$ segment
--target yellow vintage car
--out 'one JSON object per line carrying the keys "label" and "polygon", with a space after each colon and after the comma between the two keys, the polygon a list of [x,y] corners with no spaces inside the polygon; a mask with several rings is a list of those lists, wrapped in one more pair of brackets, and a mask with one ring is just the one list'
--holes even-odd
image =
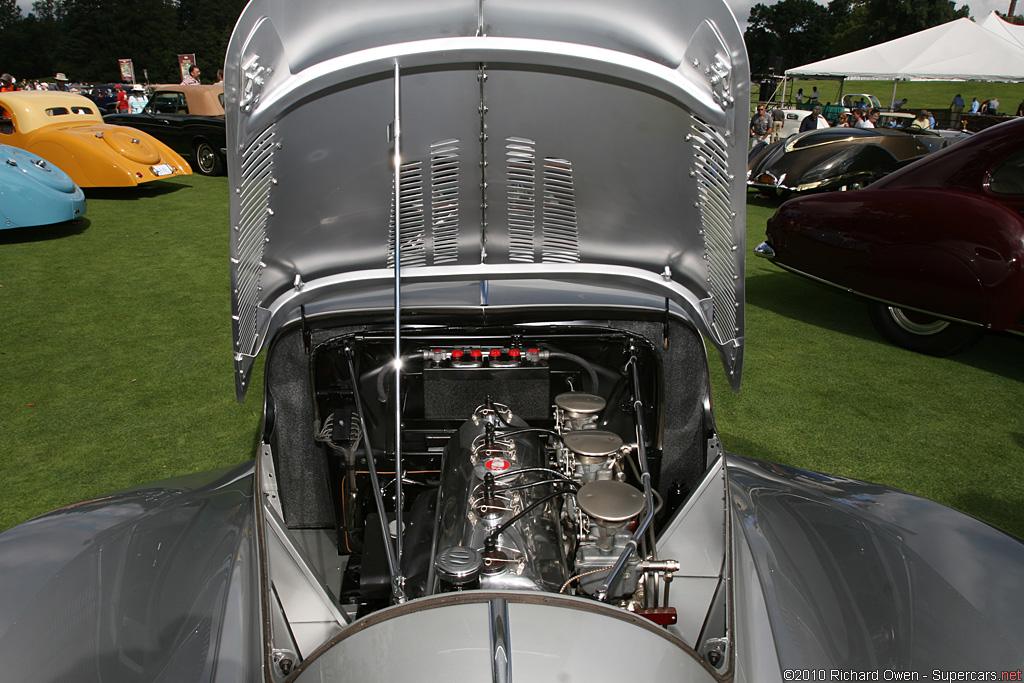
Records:
{"label": "yellow vintage car", "polygon": [[81,187],[114,187],[133,186],[159,179],[192,174],[190,166],[182,157],[160,141],[137,129],[104,123],[94,103],[85,97],[70,92],[0,92],[0,143],[22,148],[41,157],[64,171]]}

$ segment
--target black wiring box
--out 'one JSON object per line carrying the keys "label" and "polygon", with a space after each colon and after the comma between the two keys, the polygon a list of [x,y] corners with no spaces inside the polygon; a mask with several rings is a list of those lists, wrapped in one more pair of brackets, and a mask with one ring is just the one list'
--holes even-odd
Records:
{"label": "black wiring box", "polygon": [[424,417],[428,419],[453,420],[464,420],[469,418],[475,409],[490,400],[508,406],[514,414],[525,420],[542,420],[551,418],[550,391],[550,373],[547,364],[542,362],[508,367],[489,367],[484,361],[478,366],[447,367],[443,366],[425,367],[423,373],[424,397]]}

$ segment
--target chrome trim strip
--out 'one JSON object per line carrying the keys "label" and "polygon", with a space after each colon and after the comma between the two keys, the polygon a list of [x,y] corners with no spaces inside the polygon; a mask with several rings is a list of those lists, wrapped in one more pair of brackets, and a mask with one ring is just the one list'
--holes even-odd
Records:
{"label": "chrome trim strip", "polygon": [[674,68],[640,57],[609,49],[545,39],[475,36],[437,38],[376,47],[328,59],[291,76],[284,87],[274,88],[263,96],[245,124],[246,129],[260,129],[267,122],[278,120],[285,110],[315,93],[341,83],[391,72],[395,63],[400,62],[404,70],[440,64],[500,62],[519,65],[538,65],[557,68],[568,68],[619,79],[655,89],[713,125],[725,127],[732,104],[723,105],[713,99],[710,92],[703,90],[696,71],[686,64]]}
{"label": "chrome trim strip", "polygon": [[512,683],[512,670],[510,644],[510,628],[508,616],[508,605],[505,599],[501,598],[489,600],[490,641],[492,678],[493,683]]}
{"label": "chrome trim strip", "polygon": [[977,327],[987,328],[987,326],[977,322],[969,321],[923,309],[866,294],[807,273],[773,260],[774,264],[783,269],[792,273],[866,299],[907,310],[918,312],[952,322]]}

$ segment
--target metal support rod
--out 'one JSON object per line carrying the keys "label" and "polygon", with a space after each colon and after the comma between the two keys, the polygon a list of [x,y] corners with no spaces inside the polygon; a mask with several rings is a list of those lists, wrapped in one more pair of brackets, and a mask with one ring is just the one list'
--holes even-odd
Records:
{"label": "metal support rod", "polygon": [[607,601],[609,590],[618,580],[625,568],[626,563],[635,551],[640,540],[653,520],[655,513],[655,509],[651,484],[651,477],[648,467],[645,442],[646,434],[643,416],[643,404],[641,400],[640,383],[635,348],[627,364],[632,379],[633,391],[633,404],[635,415],[638,456],[647,509],[647,513],[636,529],[614,565],[606,580],[597,591],[596,598],[601,601]]}
{"label": "metal support rod", "polygon": [[395,366],[393,399],[395,403],[394,444],[396,483],[395,491],[396,501],[396,557],[398,564],[398,579],[402,581],[401,572],[403,524],[403,468],[401,448],[402,423],[401,364],[401,230],[402,226],[401,195],[401,112],[400,67],[397,61],[394,67],[394,111],[393,134],[395,212],[394,306],[394,362]]}
{"label": "metal support rod", "polygon": [[399,571],[398,573],[394,547],[391,542],[383,496],[379,482],[376,465],[369,438],[361,398],[359,392],[359,377],[355,373],[352,348],[346,348],[347,363],[352,384],[352,391],[360,426],[371,484],[373,491],[373,496],[380,519],[389,573],[392,579],[393,592],[398,585]]}

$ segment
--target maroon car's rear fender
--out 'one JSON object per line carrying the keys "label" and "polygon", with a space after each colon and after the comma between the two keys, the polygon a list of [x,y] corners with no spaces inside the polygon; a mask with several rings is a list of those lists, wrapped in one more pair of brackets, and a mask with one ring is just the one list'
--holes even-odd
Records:
{"label": "maroon car's rear fender", "polygon": [[767,233],[777,264],[864,295],[949,317],[1003,329],[1018,323],[1024,303],[1024,219],[1019,213],[988,197],[963,192],[927,189],[867,190],[802,197],[785,203],[768,222]]}
{"label": "maroon car's rear fender", "polygon": [[885,246],[872,250],[860,268],[851,270],[851,279],[862,283],[858,291],[864,295],[922,310],[935,311],[960,320],[983,323],[992,317],[985,290],[974,269],[958,255],[929,244],[909,243]]}

